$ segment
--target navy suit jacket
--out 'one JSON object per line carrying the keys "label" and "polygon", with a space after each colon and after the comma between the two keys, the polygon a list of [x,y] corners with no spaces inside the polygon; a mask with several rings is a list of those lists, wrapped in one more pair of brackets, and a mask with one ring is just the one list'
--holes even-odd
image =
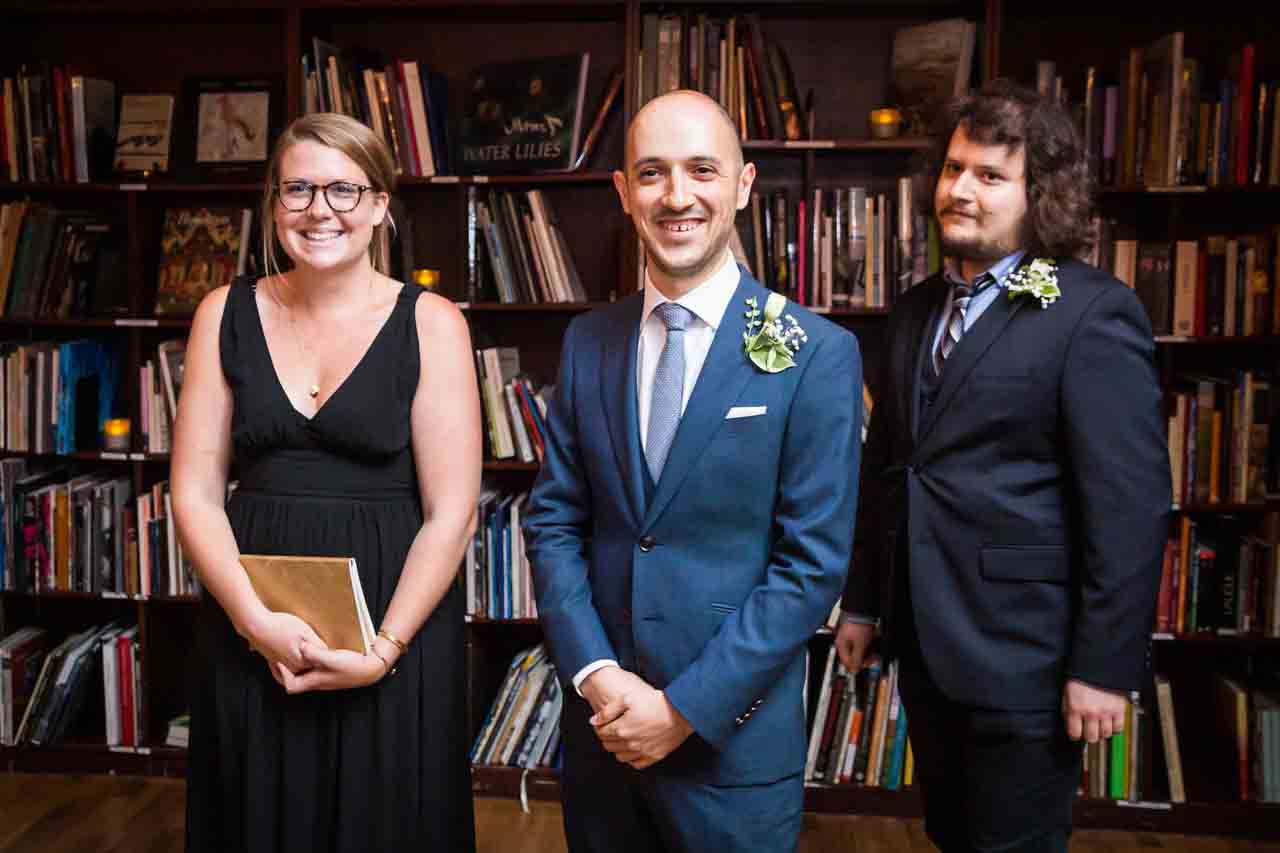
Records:
{"label": "navy suit jacket", "polygon": [[[839,597],[851,553],[861,446],[861,361],[854,335],[792,304],[786,309],[808,334],[792,368],[773,375],[757,369],[743,352],[745,299],[754,297],[762,308],[769,293],[744,271],[687,404],[660,480],[648,498],[638,424],[636,362],[643,293],[575,319],[564,337],[559,378],[549,409],[547,451],[526,512],[524,530],[541,620],[552,659],[565,683],[589,662],[609,657],[662,691],[697,732],[653,770],[714,783],[761,784],[801,772],[805,753],[803,693],[806,643]],[[570,721],[586,718],[565,712],[565,746],[600,749],[591,731],[570,731]],[[733,406],[768,407],[764,415],[725,419]]]}
{"label": "navy suit jacket", "polygon": [[968,705],[1013,711],[1058,708],[1067,677],[1126,692],[1143,686],[1171,502],[1170,475],[1151,327],[1135,293],[1111,276],[1073,259],[1059,262],[1060,299],[1044,308],[1031,298],[999,295],[952,350],[931,405],[922,402],[921,381],[950,285],[938,275],[905,292],[891,316],[866,449],[855,559],[842,604],[848,612],[884,615],[887,645],[893,649],[894,572],[908,570],[916,633],[930,674],[949,699]]}

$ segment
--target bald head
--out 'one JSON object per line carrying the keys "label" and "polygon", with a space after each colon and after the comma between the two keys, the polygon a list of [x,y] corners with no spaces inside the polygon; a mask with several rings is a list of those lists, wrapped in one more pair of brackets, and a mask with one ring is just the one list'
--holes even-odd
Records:
{"label": "bald head", "polygon": [[677,90],[653,98],[642,107],[633,118],[628,128],[624,157],[628,166],[634,164],[636,135],[648,128],[660,128],[676,122],[690,122],[709,123],[716,130],[712,133],[717,149],[740,170],[744,162],[744,158],[735,122],[723,106],[717,101],[702,93],[692,90]]}

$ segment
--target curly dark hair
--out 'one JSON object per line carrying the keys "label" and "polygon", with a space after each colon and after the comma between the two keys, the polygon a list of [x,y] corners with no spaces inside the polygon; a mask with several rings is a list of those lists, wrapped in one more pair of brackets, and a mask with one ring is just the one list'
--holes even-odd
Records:
{"label": "curly dark hair", "polygon": [[954,100],[943,116],[931,167],[930,186],[935,187],[944,163],[949,142],[956,128],[962,126],[970,140],[989,145],[1023,146],[1026,155],[1027,219],[1028,251],[1034,255],[1062,258],[1083,256],[1091,248],[1096,237],[1092,223],[1094,186],[1080,129],[1065,108],[1032,90],[1005,79],[992,80],[977,92]]}

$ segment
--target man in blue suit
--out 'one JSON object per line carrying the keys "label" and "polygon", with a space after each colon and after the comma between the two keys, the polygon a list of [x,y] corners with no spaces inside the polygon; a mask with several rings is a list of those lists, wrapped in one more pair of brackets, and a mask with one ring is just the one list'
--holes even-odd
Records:
{"label": "man in blue suit", "polygon": [[861,363],[853,335],[771,294],[736,265],[728,246],[736,212],[747,204],[756,169],[744,161],[732,121],[714,101],[696,92],[675,92],[654,99],[637,114],[628,131],[624,169],[613,176],[623,207],[635,224],[648,259],[645,291],[575,320],[566,331],[556,392],[550,408],[546,456],[527,511],[524,530],[545,637],[558,672],[573,689],[561,719],[565,752],[562,785],[566,834],[573,853],[640,851],[788,851],[796,849],[803,804],[805,647],[839,595],[850,558],[861,441]]}

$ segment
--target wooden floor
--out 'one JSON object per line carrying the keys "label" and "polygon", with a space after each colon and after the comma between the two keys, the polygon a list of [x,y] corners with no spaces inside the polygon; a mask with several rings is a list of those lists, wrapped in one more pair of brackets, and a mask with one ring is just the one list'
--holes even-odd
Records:
{"label": "wooden floor", "polygon": [[[182,829],[185,792],[182,781],[135,777],[0,774],[0,853],[182,853]],[[801,853],[925,853],[933,849],[925,839],[919,821],[849,816],[808,816],[800,847]],[[523,814],[515,800],[480,798],[476,806],[479,853],[563,853],[565,848],[557,803],[533,802],[531,814]],[[1073,836],[1072,853],[1121,853],[1159,850],[1198,853],[1280,853],[1280,844],[1208,838],[1107,831],[1079,831]]]}

